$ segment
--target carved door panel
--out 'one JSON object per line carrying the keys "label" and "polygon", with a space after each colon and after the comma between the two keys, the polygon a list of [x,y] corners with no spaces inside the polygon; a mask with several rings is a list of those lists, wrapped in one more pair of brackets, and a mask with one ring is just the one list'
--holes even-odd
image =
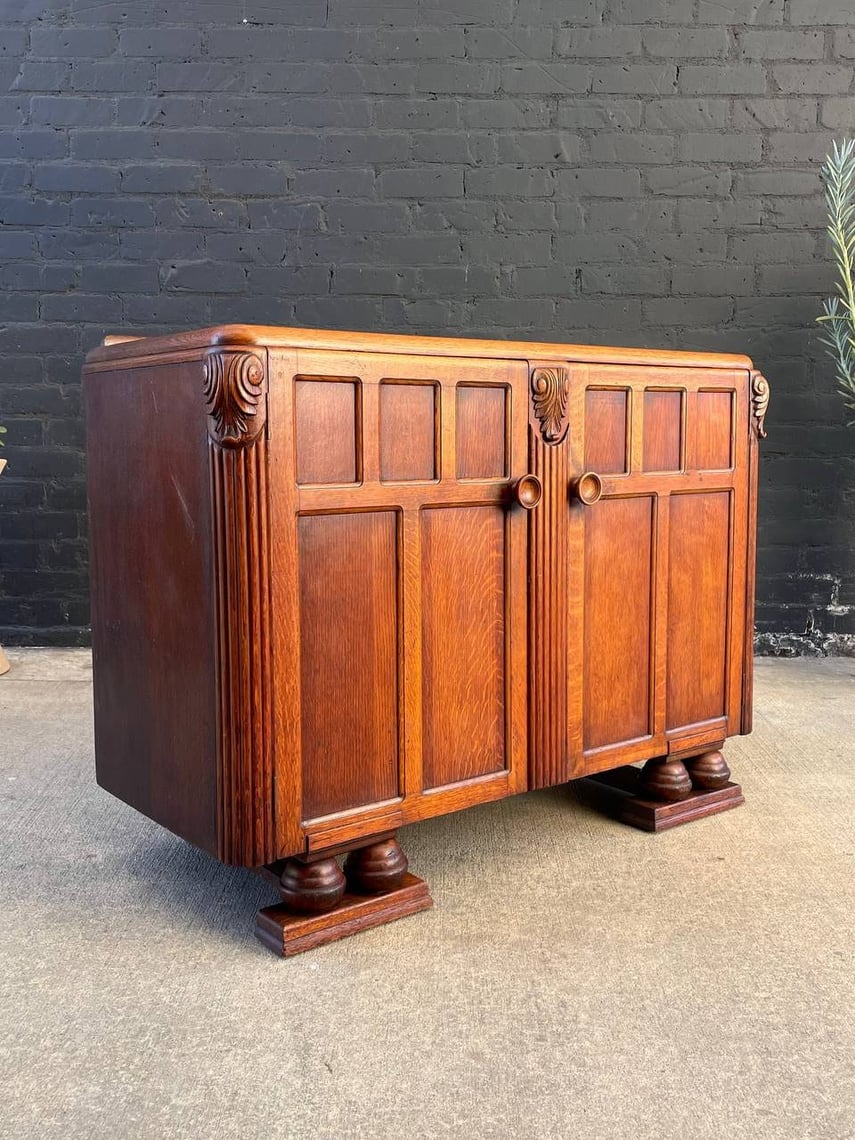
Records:
{"label": "carved door panel", "polygon": [[534,469],[542,474],[545,489],[543,507],[532,517],[532,652],[534,659],[530,768],[532,786],[548,784],[726,737],[740,730],[746,585],[748,404],[746,371],[546,364],[532,371],[531,443]]}
{"label": "carved door panel", "polygon": [[[279,613],[297,612],[300,620],[281,633],[278,653],[283,684],[277,767],[283,835],[298,822],[311,850],[507,794],[525,787],[525,732],[526,512],[511,505],[515,481],[526,472],[527,369],[516,362],[306,350],[275,355],[271,387],[274,577]],[[291,465],[290,478],[278,476],[276,463]]]}

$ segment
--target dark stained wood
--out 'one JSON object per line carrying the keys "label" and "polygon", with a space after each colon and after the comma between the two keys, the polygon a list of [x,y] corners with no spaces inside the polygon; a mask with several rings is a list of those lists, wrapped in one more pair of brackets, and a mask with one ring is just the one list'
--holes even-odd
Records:
{"label": "dark stained wood", "polygon": [[721,751],[714,750],[693,758],[687,765],[693,787],[697,789],[715,789],[723,786],[729,781],[731,772]]}
{"label": "dark stained wood", "polygon": [[730,782],[716,790],[694,790],[678,802],[667,802],[648,798],[639,787],[639,770],[631,766],[625,766],[613,771],[599,773],[578,781],[575,786],[592,806],[621,822],[649,832],[660,832],[741,806],[745,801],[740,786]]}
{"label": "dark stained wood", "polygon": [[601,475],[623,473],[627,470],[628,418],[628,391],[624,389],[603,389],[589,388],[586,393],[585,410],[585,468]]}
{"label": "dark stained wood", "polygon": [[226,862],[251,866],[276,855],[273,788],[272,684],[270,654],[270,609],[267,603],[269,577],[269,502],[267,490],[268,464],[266,422],[267,354],[217,349],[208,353],[203,362],[203,387],[208,415],[209,467],[214,525],[213,563],[219,691],[218,772],[218,856]]}
{"label": "dark stained wood", "polygon": [[670,504],[670,533],[668,603],[668,728],[690,725],[725,714],[726,651],[730,497],[725,490],[711,493],[672,496]]}
{"label": "dark stained wood", "polygon": [[351,888],[360,893],[371,893],[393,890],[399,886],[408,869],[408,860],[395,836],[377,840],[369,845],[351,851],[345,862],[344,870]]}
{"label": "dark stained wood", "polygon": [[257,913],[255,931],[256,937],[266,946],[282,957],[289,957],[387,923],[430,909],[433,904],[427,884],[408,872],[397,889],[384,893],[369,895],[346,893],[337,908],[324,914],[302,917],[291,913],[284,905],[264,908]]}
{"label": "dark stained wood", "polygon": [[96,766],[97,783],[116,796],[212,854],[218,854],[216,645],[213,605],[214,590],[208,454],[200,359],[192,362],[122,371],[120,367],[87,376],[84,388],[88,452],[88,480]]}
{"label": "dark stained wood", "polygon": [[296,382],[296,452],[297,482],[303,484],[343,484],[356,482],[360,477],[359,463],[361,438],[359,407],[359,379],[297,377]]}
{"label": "dark stained wood", "polygon": [[398,794],[398,683],[397,614],[398,582],[396,512],[382,512],[302,516],[298,525],[298,554],[300,581],[300,644],[302,717],[303,818],[307,820],[359,805],[390,799]]}
{"label": "dark stained wood", "polygon": [[683,800],[691,793],[692,783],[687,769],[683,762],[670,756],[650,758],[644,766],[639,777],[639,793],[650,799],[677,802]]}
{"label": "dark stained wood", "polygon": [[285,861],[279,876],[278,888],[283,902],[290,912],[305,914],[318,914],[332,910],[343,898],[346,886],[346,879],[335,858],[330,857],[312,862],[305,862],[293,858]]}
{"label": "dark stained wood", "polygon": [[643,406],[643,468],[646,472],[677,471],[681,466],[682,424],[682,393],[678,391],[664,391],[649,389],[644,393]]}
{"label": "dark stained wood", "polygon": [[437,457],[438,443],[436,385],[428,383],[409,383],[384,380],[380,387],[380,478],[385,481],[433,480],[437,475]]}
{"label": "dark stained wood", "polygon": [[[335,857],[348,851],[348,876],[362,890],[393,883],[407,863],[393,837],[399,826],[576,777],[645,761],[645,782],[660,794],[685,794],[686,768],[698,789],[671,805],[638,796],[638,770],[599,782],[600,794],[619,798],[624,817],[655,830],[733,806],[742,799],[718,750],[729,735],[750,729],[754,543],[758,438],[763,434],[769,387],[744,357],[506,342],[226,326],[163,338],[114,340],[87,360],[98,777],[105,787],[226,862],[267,868],[294,904],[333,900],[343,883]],[[280,906],[259,919],[260,937],[287,954],[430,905],[427,889],[406,879],[400,891],[344,900],[322,917],[288,918]]]}
{"label": "dark stained wood", "polygon": [[423,580],[422,584],[423,642],[423,766],[425,787],[436,787],[505,769],[505,584],[504,579],[505,511],[487,506],[425,510],[422,519]]}

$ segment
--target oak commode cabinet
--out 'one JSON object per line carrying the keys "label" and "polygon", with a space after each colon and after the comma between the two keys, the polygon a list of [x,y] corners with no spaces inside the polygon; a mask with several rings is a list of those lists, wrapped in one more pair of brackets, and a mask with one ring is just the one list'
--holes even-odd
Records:
{"label": "oak commode cabinet", "polygon": [[428,886],[411,874],[394,833],[404,824],[582,777],[596,801],[626,820],[654,830],[742,803],[719,749],[729,735],[750,732],[757,441],[762,434],[769,387],[746,357],[225,325],[151,340],[114,337],[88,355],[86,371],[97,778],[102,787],[224,862],[258,869],[277,884],[283,903],[259,912],[257,934],[286,955],[429,906]]}

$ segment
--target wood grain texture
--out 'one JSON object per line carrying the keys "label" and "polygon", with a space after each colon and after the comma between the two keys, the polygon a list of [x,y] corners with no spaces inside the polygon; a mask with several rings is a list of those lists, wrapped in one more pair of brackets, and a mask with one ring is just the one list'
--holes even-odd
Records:
{"label": "wood grain texture", "polygon": [[567,749],[568,704],[567,693],[568,657],[567,623],[569,614],[568,523],[569,450],[566,441],[554,447],[544,443],[539,425],[530,426],[530,466],[543,485],[543,498],[538,508],[531,512],[529,535],[530,624],[529,633],[529,784],[531,788],[549,787],[562,782],[570,777]]}
{"label": "wood grain texture", "polygon": [[683,799],[675,802],[663,802],[647,798],[638,786],[639,772],[635,767],[625,766],[609,772],[601,773],[579,781],[577,786],[585,799],[600,810],[619,821],[649,832],[660,832],[741,806],[745,801],[738,784],[728,783],[718,789],[693,791]]}
{"label": "wood grain texture", "polygon": [[320,915],[302,916],[294,915],[284,906],[274,906],[261,909],[256,918],[255,935],[261,942],[280,956],[289,957],[387,923],[430,909],[433,904],[427,884],[417,876],[407,873],[399,887],[387,893],[375,895],[361,895],[346,893],[338,906],[332,911]]}
{"label": "wood grain texture", "polygon": [[91,610],[93,650],[96,776],[100,786],[203,849],[218,855],[217,711],[213,552],[210,509],[209,460],[204,424],[201,359],[127,372],[119,369],[86,376],[84,387],[87,432]]}
{"label": "wood grain texture", "polygon": [[750,426],[747,444],[747,488],[746,529],[747,533],[745,569],[744,630],[741,667],[740,730],[741,734],[750,734],[753,726],[754,651],[756,557],[759,466],[759,441],[753,425]]}
{"label": "wood grain texture", "polygon": [[653,500],[649,496],[603,500],[584,512],[585,539],[584,748],[588,750],[650,734],[651,630],[653,522]]}
{"label": "wood grain texture", "polygon": [[298,483],[315,484],[344,484],[357,482],[360,477],[361,424],[358,378],[319,378],[297,377],[296,382],[296,462]]}
{"label": "wood grain texture", "polygon": [[700,470],[729,468],[731,464],[733,425],[733,393],[729,391],[715,391],[701,390],[697,394],[694,416],[693,444],[687,462],[689,467]]}
{"label": "wood grain texture", "polygon": [[628,410],[628,391],[619,389],[590,389],[586,391],[584,436],[585,440],[585,468],[600,475],[625,473],[627,468]]}
{"label": "wood grain texture", "polygon": [[[226,344],[226,328],[109,346],[91,355],[86,375],[93,392],[93,582],[96,619],[96,722],[99,779],[133,804],[228,861],[317,860],[388,837],[401,825],[619,764],[667,756],[669,763],[715,751],[726,736],[750,724],[750,638],[757,441],[769,394],[742,358],[523,344],[231,327],[237,339]],[[153,555],[150,534],[164,535]]]}
{"label": "wood grain texture", "polygon": [[504,387],[458,384],[456,400],[456,469],[458,479],[499,479],[507,476],[507,436],[506,413],[507,393]]}
{"label": "wood grain texture", "polygon": [[266,431],[266,357],[237,350],[218,349],[209,353],[203,363],[204,392],[208,413],[208,448],[214,542],[213,557],[218,673],[218,854],[222,861],[250,867],[276,857],[273,803],[273,767],[270,580],[269,565],[268,464]]}
{"label": "wood grain texture", "polygon": [[429,383],[408,383],[383,380],[380,386],[379,405],[380,413],[380,478],[385,481],[434,480],[437,475],[437,412],[436,385]]}
{"label": "wood grain texture", "polygon": [[677,391],[664,391],[649,389],[644,393],[643,406],[643,467],[646,472],[677,471],[681,468],[682,427],[682,393]]}
{"label": "wood grain texture", "polygon": [[725,714],[725,689],[730,519],[730,493],[726,491],[671,496],[670,522],[668,609],[668,728],[689,725]]}
{"label": "wood grain texture", "polygon": [[469,507],[424,510],[422,517],[423,772],[424,786],[431,789],[506,768],[505,693],[505,512],[495,507]]}
{"label": "wood grain texture", "polygon": [[341,331],[243,324],[225,324],[187,332],[151,338],[123,338],[92,350],[86,358],[90,365],[205,347],[218,344],[255,345],[300,350],[329,350],[339,352],[389,353],[433,357],[460,357],[526,361],[535,359],[569,361],[602,365],[638,365],[648,367],[680,367],[752,369],[752,361],[746,355],[567,344],[544,342],[405,335],[356,331]]}
{"label": "wood grain texture", "polygon": [[300,583],[300,643],[302,726],[303,819],[309,820],[364,804],[390,799],[398,794],[398,572],[396,511],[304,516],[298,522],[298,552]]}

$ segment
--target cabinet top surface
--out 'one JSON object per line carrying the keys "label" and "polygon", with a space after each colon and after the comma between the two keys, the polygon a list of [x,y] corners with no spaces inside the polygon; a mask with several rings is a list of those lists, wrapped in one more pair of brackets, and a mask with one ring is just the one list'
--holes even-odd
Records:
{"label": "cabinet top surface", "polygon": [[340,331],[239,324],[225,324],[202,329],[155,337],[112,336],[87,354],[87,364],[122,363],[131,359],[166,356],[223,345],[368,352],[417,355],[558,361],[585,363],[752,369],[752,361],[745,355],[584,345],[518,340],[469,339],[460,337],[421,336],[351,331]]}

